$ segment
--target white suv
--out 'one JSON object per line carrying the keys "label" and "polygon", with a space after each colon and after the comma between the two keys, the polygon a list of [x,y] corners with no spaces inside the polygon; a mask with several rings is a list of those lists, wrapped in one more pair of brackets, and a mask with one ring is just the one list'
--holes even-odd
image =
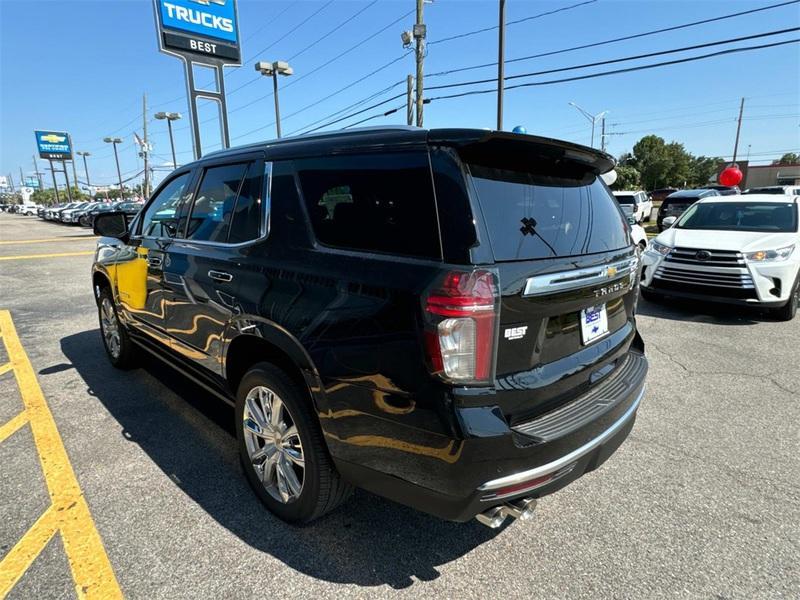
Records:
{"label": "white suv", "polygon": [[800,298],[800,234],[798,230],[798,197],[766,195],[717,196],[699,200],[683,213],[674,224],[651,241],[642,256],[641,292],[646,299],[655,299],[665,296],[769,307],[780,320],[790,320],[795,316]]}
{"label": "white suv", "polygon": [[614,191],[613,193],[616,199],[626,216],[632,216],[638,224],[643,221],[649,222],[653,206],[652,201],[645,191]]}

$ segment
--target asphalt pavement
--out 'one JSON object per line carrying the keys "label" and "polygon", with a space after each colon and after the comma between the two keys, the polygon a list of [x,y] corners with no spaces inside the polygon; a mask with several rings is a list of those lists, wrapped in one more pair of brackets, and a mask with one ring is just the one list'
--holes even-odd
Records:
{"label": "asphalt pavement", "polygon": [[243,477],[234,445],[232,411],[166,367],[147,359],[142,368],[126,372],[114,370],[104,356],[90,282],[93,236],[84,228],[45,223],[36,218],[0,213],[0,312],[6,309],[36,377],[27,385],[14,379],[25,362],[0,344],[0,592],[4,580],[14,582],[8,598],[74,598],[81,559],[64,528],[45,540],[22,563],[6,560],[31,537],[53,500],[46,467],[53,448],[34,435],[37,421],[3,429],[42,390],[79,488],[75,502],[86,502],[91,518],[78,529],[78,537],[96,532],[103,544],[89,553],[90,566],[109,564],[114,573],[96,577],[128,598],[342,598],[346,597],[473,598],[799,598],[800,586],[800,318],[785,324],[760,313],[700,305],[640,303],[638,321],[651,363],[647,392],[630,438],[605,465],[560,492],[541,500],[534,521],[491,530],[475,522],[457,524],[441,521],[360,491],[338,511],[302,529],[282,523],[259,504]]}

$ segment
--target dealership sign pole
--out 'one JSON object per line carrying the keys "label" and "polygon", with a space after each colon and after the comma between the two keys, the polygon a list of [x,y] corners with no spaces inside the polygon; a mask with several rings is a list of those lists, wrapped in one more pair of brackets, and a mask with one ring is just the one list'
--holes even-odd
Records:
{"label": "dealership sign pole", "polygon": [[69,179],[65,161],[73,160],[73,156],[71,139],[68,133],[59,131],[43,130],[35,130],[35,135],[39,156],[43,159],[48,160],[52,176],[57,201],[59,201],[57,181],[55,175],[56,172],[52,161],[61,162],[61,171],[65,177],[68,201],[72,201]]}
{"label": "dealership sign pole", "polygon": [[[217,102],[219,110],[222,147],[230,147],[223,69],[227,65],[241,65],[241,53],[236,0],[154,0],[154,6],[160,51],[180,58],[184,63],[195,160],[202,155],[200,125],[197,112],[197,100],[201,98]],[[215,90],[197,89],[194,74],[195,65],[214,69]]]}

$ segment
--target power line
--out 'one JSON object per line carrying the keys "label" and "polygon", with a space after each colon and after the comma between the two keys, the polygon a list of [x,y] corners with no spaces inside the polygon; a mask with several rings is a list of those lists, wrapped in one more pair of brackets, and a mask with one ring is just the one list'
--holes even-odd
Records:
{"label": "power line", "polygon": [[[283,120],[286,120],[320,104],[385,69],[406,57],[414,51],[409,51],[354,81],[344,86],[322,98],[295,111],[287,115]],[[396,87],[404,81],[401,80],[358,101],[289,133],[288,135],[293,135],[298,132],[314,125],[369,101]],[[274,125],[274,121],[256,128],[238,136],[232,139],[240,139],[267,128]]]}
{"label": "power line", "polygon": [[[766,44],[729,49],[703,55],[644,65],[554,80],[522,83],[506,87],[506,90],[528,87],[550,85],[580,80],[596,78],[618,74],[647,70],[659,67],[697,61],[714,57],[775,47],[800,42],[800,38]],[[324,128],[385,104],[404,95],[400,94],[356,112],[344,116],[307,132],[312,132]],[[473,90],[425,99],[425,103],[441,100],[496,92],[495,88],[479,90]],[[383,115],[374,115],[375,118]]]}
{"label": "power line", "polygon": [[[507,22],[506,26],[513,25],[570,10],[597,2],[597,0],[588,0],[576,4],[549,11]],[[495,30],[500,27],[497,25],[492,26],[479,29],[458,34],[437,40],[429,41],[428,45],[443,43]]]}
{"label": "power line", "polygon": [[[787,1],[776,4],[749,10],[691,22],[610,39],[532,55],[506,60],[506,64],[555,55],[635,39],[696,26],[747,15],[798,3],[800,0],[787,0]],[[496,66],[497,61],[478,65],[457,68],[430,74],[429,77],[441,76],[458,72]]]}
{"label": "power line", "polygon": [[381,114],[371,116],[356,122],[343,127],[343,129],[347,129],[361,124],[380,117],[385,117],[397,112],[399,110],[406,107],[406,104],[404,103]]}
{"label": "power line", "polygon": [[[528,77],[587,68],[649,58],[726,44],[734,43],[742,41],[779,35],[800,30],[800,26],[786,29],[722,40],[678,48],[595,62],[571,66],[513,75],[504,77],[505,81]],[[428,90],[443,89],[495,82],[496,78],[477,80],[432,86],[427,86]]]}
{"label": "power line", "polygon": [[298,4],[299,0],[296,0],[281,11],[274,17],[259,28],[253,32],[246,38],[242,42],[247,42],[270,25],[276,21],[284,14]]}
{"label": "power line", "polygon": [[[763,49],[800,42],[800,38],[771,43],[724,50],[708,54],[639,66],[602,72],[554,80],[522,83],[506,87],[506,90],[516,89],[526,87],[541,86],[574,81],[584,80],[618,74],[652,69],[664,66],[686,63],[724,55]],[[475,90],[427,99],[431,102],[438,100],[497,92],[494,88],[482,90]]]}
{"label": "power line", "polygon": [[286,60],[290,61],[293,60],[325,39],[356,18],[361,14],[376,4],[377,4],[378,0],[373,0],[370,4],[356,11],[356,12],[333,28],[327,33],[323,35],[313,42],[291,56]]}
{"label": "power line", "polygon": [[250,60],[262,54],[277,44],[296,31],[332,4],[334,0],[329,0],[329,1],[288,31],[283,35],[261,50],[252,55]]}

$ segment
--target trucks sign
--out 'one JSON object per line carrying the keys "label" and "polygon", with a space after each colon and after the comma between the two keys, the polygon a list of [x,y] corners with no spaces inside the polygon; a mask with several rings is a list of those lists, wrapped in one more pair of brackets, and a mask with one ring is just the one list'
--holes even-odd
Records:
{"label": "trucks sign", "polygon": [[219,63],[230,64],[241,64],[241,57],[236,0],[154,0],[160,48],[163,52],[185,56],[210,58]]}
{"label": "trucks sign", "polygon": [[55,160],[72,160],[72,151],[71,140],[69,134],[65,132],[36,130],[35,135],[39,155],[42,159]]}

